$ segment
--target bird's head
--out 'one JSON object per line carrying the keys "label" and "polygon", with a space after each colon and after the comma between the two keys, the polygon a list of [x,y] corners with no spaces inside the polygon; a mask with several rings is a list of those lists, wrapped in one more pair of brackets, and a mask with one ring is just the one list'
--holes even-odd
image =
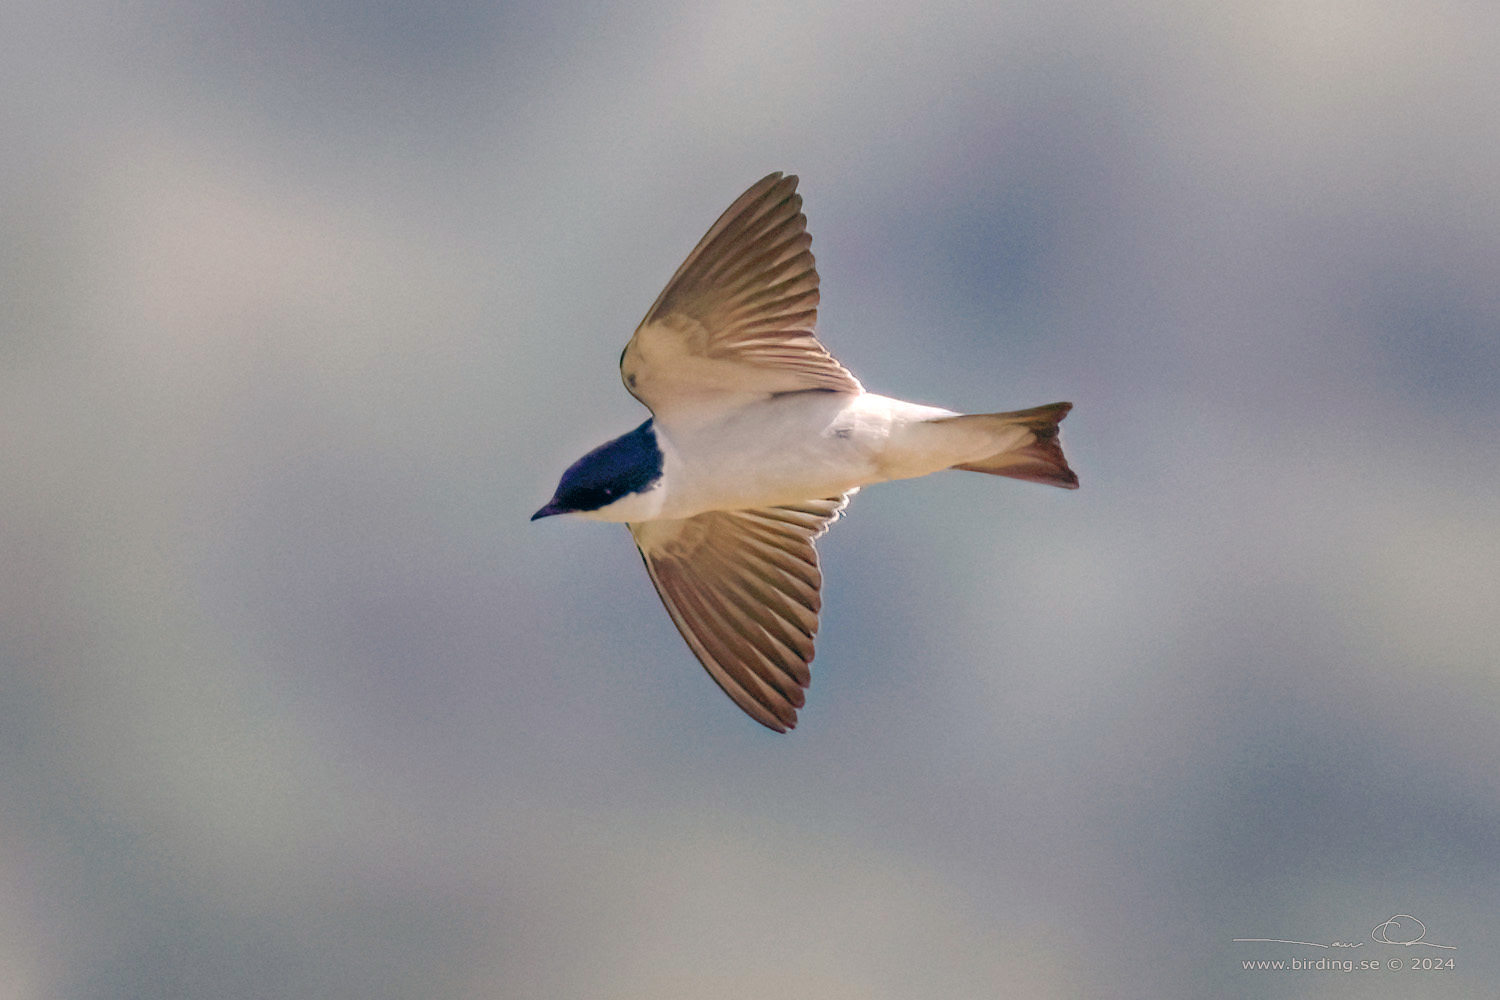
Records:
{"label": "bird's head", "polygon": [[532,516],[531,520],[559,514],[598,511],[628,495],[646,491],[661,478],[663,457],[650,419],[636,429],[589,452],[566,470],[551,500]]}

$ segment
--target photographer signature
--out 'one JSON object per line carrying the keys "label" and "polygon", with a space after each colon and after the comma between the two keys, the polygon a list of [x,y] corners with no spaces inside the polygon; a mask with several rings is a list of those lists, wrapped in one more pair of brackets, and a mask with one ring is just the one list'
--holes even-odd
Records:
{"label": "photographer signature", "polygon": [[[1397,914],[1375,926],[1371,933],[1371,939],[1377,943],[1409,947],[1415,945],[1448,950],[1457,950],[1457,946],[1442,945],[1424,940],[1427,932],[1426,924],[1410,914]],[[1268,943],[1277,943],[1299,945],[1329,949],[1334,948],[1361,948],[1365,942],[1348,943],[1340,941],[1325,943],[1279,939],[1237,939],[1233,942]]]}

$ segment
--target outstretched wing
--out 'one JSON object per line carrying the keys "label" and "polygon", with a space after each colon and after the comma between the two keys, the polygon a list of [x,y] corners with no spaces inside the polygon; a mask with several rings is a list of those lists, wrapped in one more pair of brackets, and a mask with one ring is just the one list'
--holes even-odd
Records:
{"label": "outstretched wing", "polygon": [[844,509],[848,496],[771,508],[709,512],[685,519],[630,523],[630,529],[664,605],[690,648],[720,687],[753,719],[780,733],[793,728],[810,682],[822,578],[813,542]]}
{"label": "outstretched wing", "polygon": [[795,177],[773,173],[751,187],[719,218],[679,268],[646,315],[622,354],[621,371],[625,386],[663,422],[719,412],[769,394],[816,389],[859,393],[860,383],[830,355],[814,336],[820,285]]}

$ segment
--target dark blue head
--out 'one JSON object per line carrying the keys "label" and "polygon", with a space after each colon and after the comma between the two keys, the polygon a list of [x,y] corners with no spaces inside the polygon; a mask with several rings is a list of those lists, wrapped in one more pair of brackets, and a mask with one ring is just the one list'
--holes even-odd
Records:
{"label": "dark blue head", "polygon": [[649,419],[636,429],[593,450],[573,464],[563,475],[553,498],[532,516],[532,520],[558,514],[597,510],[629,494],[646,491],[662,476],[663,454],[657,444],[651,420]]}

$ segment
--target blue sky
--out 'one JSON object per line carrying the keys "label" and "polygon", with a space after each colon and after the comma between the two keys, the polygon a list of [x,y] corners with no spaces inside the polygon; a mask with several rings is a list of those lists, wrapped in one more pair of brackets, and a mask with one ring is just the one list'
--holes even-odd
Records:
{"label": "blue sky", "polygon": [[[1,57],[0,424],[5,456],[0,544],[0,997],[818,997],[1490,996],[1499,977],[1500,539],[1500,280],[1499,15],[1472,3],[580,5],[178,2],[143,8],[94,3],[22,4]],[[698,668],[662,610],[622,528],[563,520],[527,523],[569,461],[645,417],[617,380],[618,351],[668,275],[730,200],[770,170],[799,173],[822,279],[821,337],[871,390],[975,412],[1074,401],[1064,438],[1083,487],[1075,493],[957,473],[866,489],[821,545],[827,586],[815,680],[797,732],[777,738],[744,718]],[[1419,917],[1458,966],[1450,975],[1247,973],[1241,961],[1320,955],[1232,940],[1363,941],[1360,959],[1431,957],[1369,940],[1373,926],[1398,913]]]}

